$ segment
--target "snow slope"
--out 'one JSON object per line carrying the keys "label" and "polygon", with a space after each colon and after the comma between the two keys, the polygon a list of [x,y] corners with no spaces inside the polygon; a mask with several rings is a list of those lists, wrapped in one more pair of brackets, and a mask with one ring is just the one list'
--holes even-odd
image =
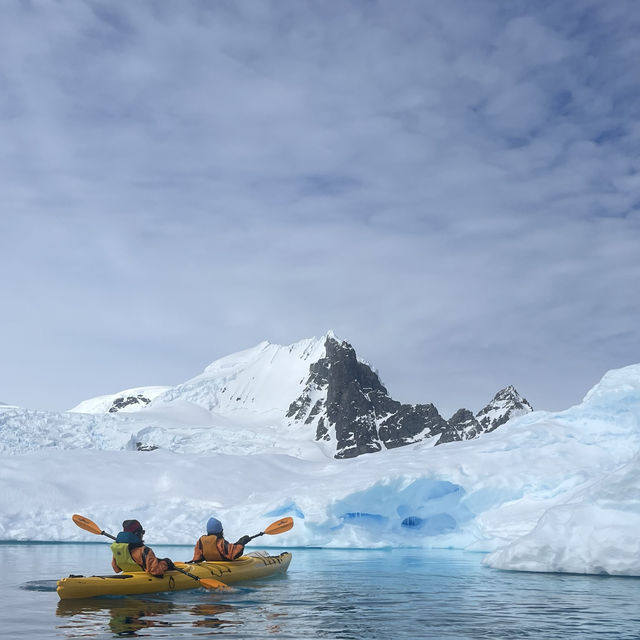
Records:
{"label": "snow slope", "polygon": [[[277,345],[265,341],[252,348],[232,354],[217,360],[207,367],[203,373],[175,387],[139,387],[86,400],[69,411],[76,413],[106,414],[118,398],[142,396],[152,401],[152,405],[163,410],[170,403],[179,402],[196,404],[215,414],[228,415],[236,412],[281,415],[285,413],[292,401],[298,396],[309,373],[309,365],[324,356],[326,337],[336,338],[332,331],[319,338],[310,338],[288,346]],[[122,411],[132,412],[145,411],[148,406],[145,402],[125,407]]]}
{"label": "snow slope", "polygon": [[299,394],[309,373],[309,365],[324,355],[326,335],[319,339],[313,338],[285,347],[264,341],[255,347],[215,361],[200,375],[167,391],[157,399],[156,403],[166,403],[178,400],[192,402],[217,413],[228,415],[237,411],[279,415],[283,415],[291,403]]}

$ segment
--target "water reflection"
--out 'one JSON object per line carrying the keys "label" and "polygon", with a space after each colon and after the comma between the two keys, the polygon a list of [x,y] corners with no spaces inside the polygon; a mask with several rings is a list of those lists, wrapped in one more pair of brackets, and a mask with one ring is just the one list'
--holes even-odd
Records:
{"label": "water reflection", "polygon": [[[103,559],[97,546],[7,547],[0,544],[0,564],[11,579],[0,582],[0,628],[5,638],[41,638],[61,640],[129,638],[167,640],[223,637],[227,640],[332,640],[336,639],[397,640],[523,640],[640,640],[640,579],[502,572],[482,567],[479,555],[453,551],[396,550],[296,550],[294,566],[284,575],[236,587],[231,594],[200,590],[126,597],[97,598],[81,601],[59,601],[52,576],[67,575],[71,567],[82,565],[86,572],[103,570]],[[168,549],[160,554],[171,557],[176,551]]]}
{"label": "water reflection", "polygon": [[192,607],[190,611],[191,615],[198,616],[202,616],[202,618],[194,621],[192,624],[197,627],[220,627],[228,625],[234,625],[241,624],[241,622],[222,619],[218,617],[220,614],[233,611],[233,607],[229,605],[219,604],[200,604]]}
{"label": "water reflection", "polygon": [[242,624],[240,621],[221,617],[234,611],[232,606],[219,603],[203,603],[195,604],[170,600],[159,600],[127,597],[129,598],[99,598],[83,600],[69,600],[59,601],[56,612],[56,616],[70,619],[62,626],[67,637],[85,637],[108,626],[114,637],[133,637],[142,635],[138,632],[154,627],[199,627],[220,628],[225,626]]}

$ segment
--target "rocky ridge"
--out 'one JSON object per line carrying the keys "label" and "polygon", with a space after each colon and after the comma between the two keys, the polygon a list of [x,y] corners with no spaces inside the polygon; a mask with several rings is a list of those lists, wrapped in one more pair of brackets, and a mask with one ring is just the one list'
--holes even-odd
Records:
{"label": "rocky ridge", "polygon": [[338,340],[330,333],[325,342],[326,355],[312,364],[302,393],[289,407],[286,415],[292,425],[301,423],[315,429],[315,440],[335,443],[335,458],[351,458],[364,454],[404,446],[430,438],[437,438],[435,445],[476,438],[501,426],[513,417],[533,411],[531,405],[511,386],[499,391],[490,403],[475,415],[468,409],[461,408],[447,422],[433,404],[403,404],[392,399],[376,373],[370,366],[358,359],[352,346],[348,342]]}
{"label": "rocky ridge", "polygon": [[122,396],[116,398],[108,410],[109,413],[116,413],[127,407],[132,407],[138,405],[145,406],[151,403],[151,399],[140,393],[136,395]]}

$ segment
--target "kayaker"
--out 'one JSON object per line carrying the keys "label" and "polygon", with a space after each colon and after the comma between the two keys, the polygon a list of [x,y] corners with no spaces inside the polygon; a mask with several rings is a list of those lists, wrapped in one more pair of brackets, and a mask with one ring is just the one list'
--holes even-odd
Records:
{"label": "kayaker", "polygon": [[158,559],[151,548],[146,546],[143,541],[144,529],[138,520],[124,520],[123,525],[123,531],[118,533],[115,542],[110,546],[113,554],[112,565],[115,572],[139,572],[144,571],[156,577],[162,577],[165,572],[173,568],[173,562],[168,558]]}
{"label": "kayaker", "polygon": [[195,545],[193,559],[189,562],[216,561],[231,561],[237,559],[243,554],[245,545],[250,541],[251,537],[246,535],[242,537],[235,543],[230,543],[224,539],[223,528],[222,524],[216,517],[210,517],[206,526],[207,534],[200,537]]}

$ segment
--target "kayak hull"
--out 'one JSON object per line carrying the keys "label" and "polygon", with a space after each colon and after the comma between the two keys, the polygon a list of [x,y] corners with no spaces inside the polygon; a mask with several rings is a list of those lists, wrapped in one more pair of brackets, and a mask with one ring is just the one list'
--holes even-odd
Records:
{"label": "kayak hull", "polygon": [[[177,571],[169,571],[160,579],[144,572],[123,573],[106,576],[71,576],[59,580],[57,584],[57,593],[62,600],[114,595],[132,595],[200,588],[202,585],[196,580]],[[291,559],[291,553],[285,552],[277,556],[258,556],[248,555],[231,562],[174,563],[180,568],[201,578],[212,578],[226,584],[233,584],[241,581],[259,579],[287,572]]]}

